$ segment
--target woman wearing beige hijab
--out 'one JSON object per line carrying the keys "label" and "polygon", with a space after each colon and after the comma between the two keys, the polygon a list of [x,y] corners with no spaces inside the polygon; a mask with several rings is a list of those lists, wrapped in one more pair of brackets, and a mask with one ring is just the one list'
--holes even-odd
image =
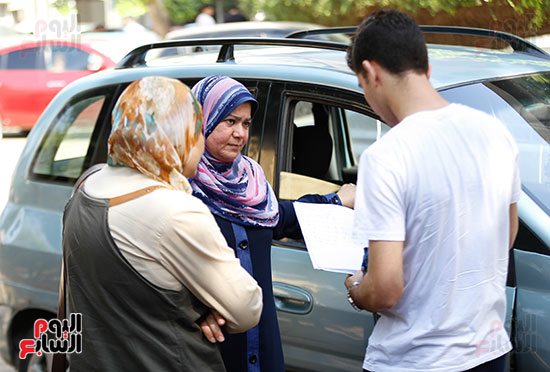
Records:
{"label": "woman wearing beige hijab", "polygon": [[204,148],[201,107],[187,86],[177,80],[163,77],[146,77],[131,84],[121,95],[113,111],[113,128],[110,136],[108,165],[90,176],[69,201],[64,214],[63,250],[68,273],[69,310],[73,313],[82,313],[82,354],[71,354],[71,371],[225,371],[217,346],[203,338],[198,324],[213,308],[224,315],[227,328],[233,332],[242,332],[256,325],[262,309],[262,294],[256,282],[242,267],[227,244],[208,209],[201,201],[193,196],[187,178],[194,176]]}

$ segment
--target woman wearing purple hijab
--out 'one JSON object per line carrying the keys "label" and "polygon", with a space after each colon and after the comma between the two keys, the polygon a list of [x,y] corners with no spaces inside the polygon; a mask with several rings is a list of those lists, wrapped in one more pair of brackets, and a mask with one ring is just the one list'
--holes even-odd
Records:
{"label": "woman wearing purple hijab", "polygon": [[[199,163],[197,175],[190,182],[195,196],[199,198],[209,207],[229,246],[233,248],[243,267],[256,279],[263,291],[263,309],[259,325],[244,333],[230,334],[223,328],[223,334],[218,326],[225,321],[214,310],[201,327],[205,336],[212,342],[220,341],[219,345],[227,372],[247,372],[285,371],[282,348],[273,295],[271,271],[271,243],[273,238],[298,237],[302,234],[291,202],[278,202],[261,166],[253,160],[240,154],[248,139],[248,132],[258,102],[242,84],[226,76],[209,76],[198,82],[192,90],[203,107],[204,119],[203,133],[206,141],[205,151]],[[330,203],[334,200],[347,206],[353,206],[354,187],[346,186],[338,192],[338,199],[334,195],[304,195],[299,201],[317,203]]]}

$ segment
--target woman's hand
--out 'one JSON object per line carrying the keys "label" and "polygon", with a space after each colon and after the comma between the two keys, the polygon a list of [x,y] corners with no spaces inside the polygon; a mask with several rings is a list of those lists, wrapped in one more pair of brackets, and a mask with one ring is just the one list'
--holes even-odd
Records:
{"label": "woman's hand", "polygon": [[337,194],[341,201],[342,205],[353,209],[354,207],[355,195],[356,189],[356,185],[354,184],[345,184],[338,190]]}
{"label": "woman's hand", "polygon": [[225,325],[225,319],[216,311],[212,309],[210,313],[199,323],[199,325],[204,336],[212,343],[221,342],[225,341],[224,336],[220,327]]}

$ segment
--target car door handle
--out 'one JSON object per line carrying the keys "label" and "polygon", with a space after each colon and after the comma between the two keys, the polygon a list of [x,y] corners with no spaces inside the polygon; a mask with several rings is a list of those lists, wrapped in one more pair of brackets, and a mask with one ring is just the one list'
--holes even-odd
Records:
{"label": "car door handle", "polygon": [[300,288],[280,282],[274,282],[273,285],[274,299],[277,310],[302,315],[309,313],[311,310],[313,305],[312,296],[306,291]]}

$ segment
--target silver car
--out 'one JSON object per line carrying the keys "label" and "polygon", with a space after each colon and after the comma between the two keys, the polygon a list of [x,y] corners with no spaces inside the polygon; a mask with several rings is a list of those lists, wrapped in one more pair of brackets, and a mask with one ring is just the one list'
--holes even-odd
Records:
{"label": "silver car", "polygon": [[[60,268],[62,213],[75,181],[86,168],[106,160],[111,111],[118,96],[130,82],[148,75],[162,75],[177,78],[189,85],[210,74],[224,74],[242,81],[257,98],[260,107],[253,120],[245,153],[260,163],[279,198],[292,200],[306,193],[328,193],[356,179],[359,154],[389,130],[366,103],[356,78],[345,63],[346,44],[298,39],[239,39],[209,40],[206,44],[221,47],[219,53],[199,53],[155,60],[145,56],[151,48],[204,46],[205,40],[176,41],[138,48],[113,69],[76,81],[60,92],[47,108],[30,134],[14,174],[8,202],[0,218],[0,354],[24,372],[32,367],[39,370],[45,365],[44,356],[18,360],[18,340],[29,336],[36,318],[53,318],[57,303]],[[495,50],[464,46],[429,45],[433,85],[447,100],[473,106],[500,118],[513,134],[519,146],[523,196],[519,203],[520,230],[511,255],[508,294],[507,328],[515,347],[509,359],[510,371],[550,371],[550,171],[550,57],[538,48],[511,35],[478,30],[449,28],[423,29],[427,32],[466,33],[478,37],[502,38],[512,46],[507,50]],[[274,291],[287,368],[293,371],[360,371],[366,345],[373,326],[373,314],[353,310],[346,301],[343,274],[314,270],[303,240],[274,240],[272,254]]]}

